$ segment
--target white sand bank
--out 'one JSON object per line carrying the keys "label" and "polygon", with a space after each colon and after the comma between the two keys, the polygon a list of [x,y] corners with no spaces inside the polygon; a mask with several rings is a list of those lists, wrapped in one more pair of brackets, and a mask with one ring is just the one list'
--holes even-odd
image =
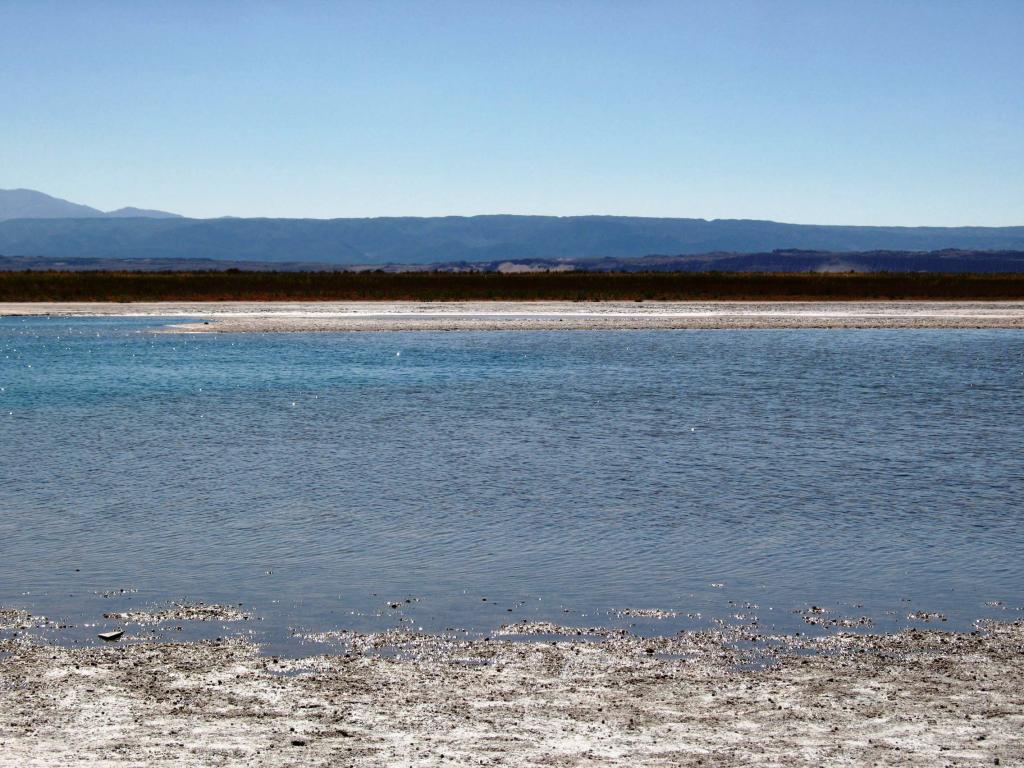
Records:
{"label": "white sand bank", "polygon": [[587,329],[722,328],[1024,328],[1024,302],[496,302],[431,303],[411,302],[355,302],[289,303],[285,302],[137,303],[0,303],[0,315],[115,316],[157,316],[196,318],[191,322],[172,325],[172,330],[194,332],[299,332],[310,331]]}

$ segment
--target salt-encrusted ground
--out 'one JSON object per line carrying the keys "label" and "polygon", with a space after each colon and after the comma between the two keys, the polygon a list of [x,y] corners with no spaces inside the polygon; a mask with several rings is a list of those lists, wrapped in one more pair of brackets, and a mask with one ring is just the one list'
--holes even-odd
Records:
{"label": "salt-encrusted ground", "polygon": [[[609,630],[593,642],[553,642],[536,633],[559,628],[519,626],[517,640],[458,641],[438,636],[339,633],[319,640],[339,642],[333,654],[293,660],[273,659],[242,640],[182,644],[126,643],[91,649],[68,649],[18,637],[0,642],[0,765],[236,766],[457,765],[491,766],[860,765],[975,766],[1024,765],[1024,623],[993,624],[977,634],[912,630],[894,635],[835,634],[820,640],[747,636],[744,631],[695,633],[652,639]],[[777,649],[766,654],[748,649],[767,645]]]}

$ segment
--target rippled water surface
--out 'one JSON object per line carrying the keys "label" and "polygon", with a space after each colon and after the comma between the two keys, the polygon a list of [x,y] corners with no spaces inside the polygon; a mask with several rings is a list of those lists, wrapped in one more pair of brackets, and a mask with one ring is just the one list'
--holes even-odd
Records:
{"label": "rippled water surface", "polygon": [[[0,318],[0,603],[59,617],[90,638],[103,613],[179,600],[242,603],[261,618],[245,628],[276,644],[294,630],[402,626],[487,632],[524,617],[584,625],[638,622],[641,630],[663,631],[756,615],[762,627],[804,628],[800,609],[816,604],[841,617],[872,616],[877,629],[905,626],[914,610],[944,613],[942,628],[963,628],[982,615],[1018,618],[1024,598],[1024,333],[1013,331],[784,331],[506,332],[220,335],[157,335],[162,319]],[[624,608],[662,608],[680,612],[674,619],[640,621],[615,615]]]}

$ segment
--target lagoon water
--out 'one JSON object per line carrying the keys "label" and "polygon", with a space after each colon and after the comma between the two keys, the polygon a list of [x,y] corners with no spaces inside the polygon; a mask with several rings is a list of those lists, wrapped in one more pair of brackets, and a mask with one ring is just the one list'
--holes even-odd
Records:
{"label": "lagoon water", "polygon": [[[925,626],[964,630],[980,617],[1020,618],[1024,595],[1024,333],[1017,331],[717,331],[369,333],[194,335],[155,333],[168,319],[0,318],[0,605],[26,608],[74,626],[56,633],[73,641],[92,637],[107,611],[140,608],[176,600],[241,603],[256,616],[243,627],[277,649],[296,631],[399,626],[487,633],[523,617],[580,625],[639,623],[639,631],[672,631],[757,615],[761,628],[807,630],[799,610],[813,604],[845,617],[869,616],[881,632],[909,625],[914,611],[942,612]],[[678,617],[645,621],[616,614],[626,608],[670,608]]]}

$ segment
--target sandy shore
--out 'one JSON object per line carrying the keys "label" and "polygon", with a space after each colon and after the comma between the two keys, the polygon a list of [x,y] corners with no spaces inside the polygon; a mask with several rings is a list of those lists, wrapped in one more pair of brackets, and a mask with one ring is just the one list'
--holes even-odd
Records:
{"label": "sandy shore", "polygon": [[214,303],[42,303],[0,304],[0,316],[159,316],[190,319],[169,326],[169,330],[184,332],[304,332],[308,331],[457,330],[709,329],[724,328],[1024,328],[1024,302],[462,302],[440,303],[398,302],[330,302],[318,303],[218,302]]}
{"label": "sandy shore", "polygon": [[[919,630],[884,636],[840,634],[816,641],[791,637],[754,669],[744,665],[737,645],[744,637],[709,632],[648,639],[612,632],[591,643],[552,642],[527,635],[521,641],[457,641],[437,636],[341,634],[347,651],[296,660],[274,659],[240,639],[188,644],[125,643],[99,648],[73,650],[21,639],[0,641],[0,765],[387,766],[391,765],[616,766],[1024,765],[1024,623],[990,625],[984,632],[955,634]],[[398,656],[368,652],[385,645]]]}

